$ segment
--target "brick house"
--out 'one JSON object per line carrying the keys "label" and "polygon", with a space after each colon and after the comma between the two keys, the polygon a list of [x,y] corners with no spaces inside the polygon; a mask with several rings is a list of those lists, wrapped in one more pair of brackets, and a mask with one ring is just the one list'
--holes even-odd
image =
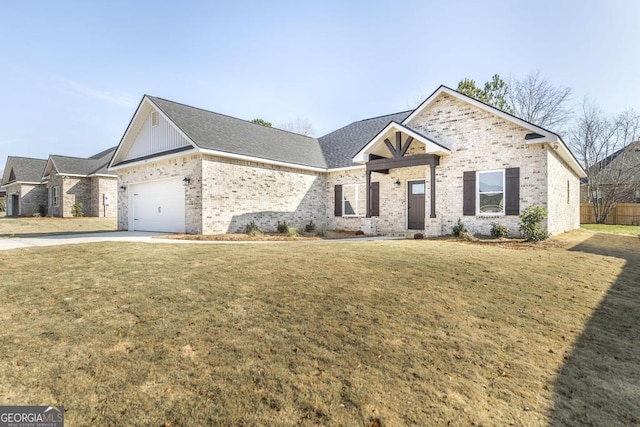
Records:
{"label": "brick house", "polygon": [[7,216],[30,216],[45,209],[50,216],[65,217],[73,216],[73,204],[81,202],[84,216],[103,217],[115,217],[117,213],[117,177],[115,173],[107,170],[108,164],[115,150],[115,146],[88,158],[82,158],[54,155],[50,155],[47,160],[8,156],[1,187],[7,190]]}
{"label": "brick house", "polygon": [[26,157],[9,156],[6,162],[4,172],[1,183],[3,189],[6,193],[6,202],[7,216],[30,216],[39,211],[41,205],[46,205],[46,189],[41,180],[46,160]]}
{"label": "brick house", "polygon": [[405,234],[420,231],[428,235],[447,235],[459,217],[472,233],[488,234],[493,221],[505,224],[515,235],[521,210],[535,204],[546,206],[549,212],[545,227],[553,234],[579,227],[579,181],[585,173],[559,136],[446,87],[441,86],[416,109],[355,122],[319,138],[306,137],[151,96],[144,96],[113,156],[110,167],[118,176],[118,229],[180,232],[209,234],[240,231],[252,220],[263,230],[274,230],[278,220],[298,227],[312,221],[332,229],[358,230],[380,234]]}

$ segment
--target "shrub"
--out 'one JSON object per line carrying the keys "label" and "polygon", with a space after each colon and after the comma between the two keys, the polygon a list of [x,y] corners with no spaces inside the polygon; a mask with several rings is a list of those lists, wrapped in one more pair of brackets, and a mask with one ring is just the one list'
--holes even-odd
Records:
{"label": "shrub", "polygon": [[364,231],[360,230],[357,230],[355,233],[356,236],[364,235],[365,234]]}
{"label": "shrub", "polygon": [[325,237],[327,231],[325,226],[319,226],[315,228],[315,233],[317,237]]}
{"label": "shrub", "polygon": [[497,238],[499,238],[508,237],[508,233],[509,233],[508,229],[505,225],[498,223],[495,222],[491,224],[491,230],[490,232],[492,237]]}
{"label": "shrub", "polygon": [[422,233],[415,233],[414,235],[414,239],[418,240],[419,239],[424,239],[424,234]]}
{"label": "shrub", "polygon": [[75,202],[73,206],[72,207],[72,215],[75,217],[83,217],[84,215],[83,208],[83,204],[80,202]]}
{"label": "shrub", "polygon": [[547,212],[543,206],[535,205],[526,209],[520,216],[520,222],[519,229],[526,241],[532,242],[533,241],[539,241],[547,239],[549,237],[549,233],[541,227],[541,223],[546,218]]}
{"label": "shrub", "polygon": [[474,242],[478,240],[474,235],[466,231],[462,231],[459,235],[459,238],[465,240],[465,241]]}
{"label": "shrub", "polygon": [[287,227],[287,231],[288,236],[293,237],[297,236],[298,234],[297,229],[294,227]]}
{"label": "shrub", "polygon": [[287,221],[279,222],[281,221],[277,221],[277,232],[280,233],[289,233],[289,227],[286,222]]}
{"label": "shrub", "polygon": [[41,217],[46,217],[48,213],[48,210],[47,205],[41,204],[38,207],[37,211]]}
{"label": "shrub", "polygon": [[460,218],[459,218],[457,222],[452,228],[452,232],[453,236],[458,237],[460,237],[461,233],[467,231],[466,228],[462,222]]}
{"label": "shrub", "polygon": [[314,233],[312,232],[316,231],[316,226],[313,222],[312,220],[307,224],[305,226],[305,232],[310,233]]}
{"label": "shrub", "polygon": [[261,230],[259,228],[255,223],[256,222],[252,221],[250,223],[245,226],[245,233],[249,235],[254,236],[262,234]]}

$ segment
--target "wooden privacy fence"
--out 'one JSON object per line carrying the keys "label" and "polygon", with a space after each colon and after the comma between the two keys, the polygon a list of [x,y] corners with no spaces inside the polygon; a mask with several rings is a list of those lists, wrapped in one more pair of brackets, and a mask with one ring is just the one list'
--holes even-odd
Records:
{"label": "wooden privacy fence", "polygon": [[[612,208],[607,219],[606,224],[613,225],[640,225],[640,204],[635,203],[621,203]],[[596,219],[594,213],[592,204],[581,204],[580,209],[580,222],[585,224],[596,223]]]}

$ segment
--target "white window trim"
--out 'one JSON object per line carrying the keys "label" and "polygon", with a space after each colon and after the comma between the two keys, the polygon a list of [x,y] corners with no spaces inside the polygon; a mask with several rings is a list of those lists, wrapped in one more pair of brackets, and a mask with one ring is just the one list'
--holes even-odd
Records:
{"label": "white window trim", "polygon": [[[505,216],[506,200],[506,169],[495,169],[493,170],[476,171],[476,190],[475,188],[476,196],[476,216],[489,217],[496,217]],[[497,172],[502,172],[502,187],[503,201],[502,212],[488,212],[484,213],[480,212],[480,193],[479,189],[480,185],[480,175],[487,173],[494,173]]]}
{"label": "white window trim", "polygon": [[[366,194],[365,196],[365,200],[361,200],[358,198],[360,187],[366,185],[363,183],[358,183],[354,184],[343,184],[342,191],[342,217],[352,218],[359,217],[365,217],[365,214],[358,214],[361,202],[366,207]],[[345,210],[346,201],[345,197],[346,191],[345,191],[347,187],[355,187],[355,193],[356,197],[354,211],[356,212],[355,214],[346,214],[346,208]]]}
{"label": "white window trim", "polygon": [[60,197],[60,188],[59,186],[56,186],[52,187],[52,205],[55,207],[59,207]]}

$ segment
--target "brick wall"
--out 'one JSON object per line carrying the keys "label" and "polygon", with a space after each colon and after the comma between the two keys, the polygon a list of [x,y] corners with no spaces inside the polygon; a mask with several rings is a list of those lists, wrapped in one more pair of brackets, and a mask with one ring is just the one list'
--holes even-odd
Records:
{"label": "brick wall", "polygon": [[202,162],[202,213],[203,233],[207,234],[243,231],[246,225],[253,220],[262,231],[276,231],[277,221],[286,221],[288,225],[300,228],[312,220],[317,225],[326,225],[325,208],[325,175],[321,173],[243,161],[205,156]]}
{"label": "brick wall", "polygon": [[564,162],[553,149],[547,148],[548,186],[548,202],[547,206],[548,212],[547,225],[547,229],[550,233],[555,234],[578,228],[580,224],[580,185],[579,178],[565,166]]}
{"label": "brick wall", "polygon": [[[19,215],[24,216],[32,216],[33,214],[38,212],[40,205],[46,205],[46,189],[44,185],[18,184],[10,184],[6,186],[7,195],[6,197],[8,201],[14,193],[19,195]],[[9,202],[7,202],[7,210],[9,207]],[[7,213],[11,213],[9,209]]]}
{"label": "brick wall", "polygon": [[[96,217],[117,217],[118,195],[117,178],[99,177],[91,177],[91,216]],[[105,193],[107,196],[106,204],[104,197]]]}

